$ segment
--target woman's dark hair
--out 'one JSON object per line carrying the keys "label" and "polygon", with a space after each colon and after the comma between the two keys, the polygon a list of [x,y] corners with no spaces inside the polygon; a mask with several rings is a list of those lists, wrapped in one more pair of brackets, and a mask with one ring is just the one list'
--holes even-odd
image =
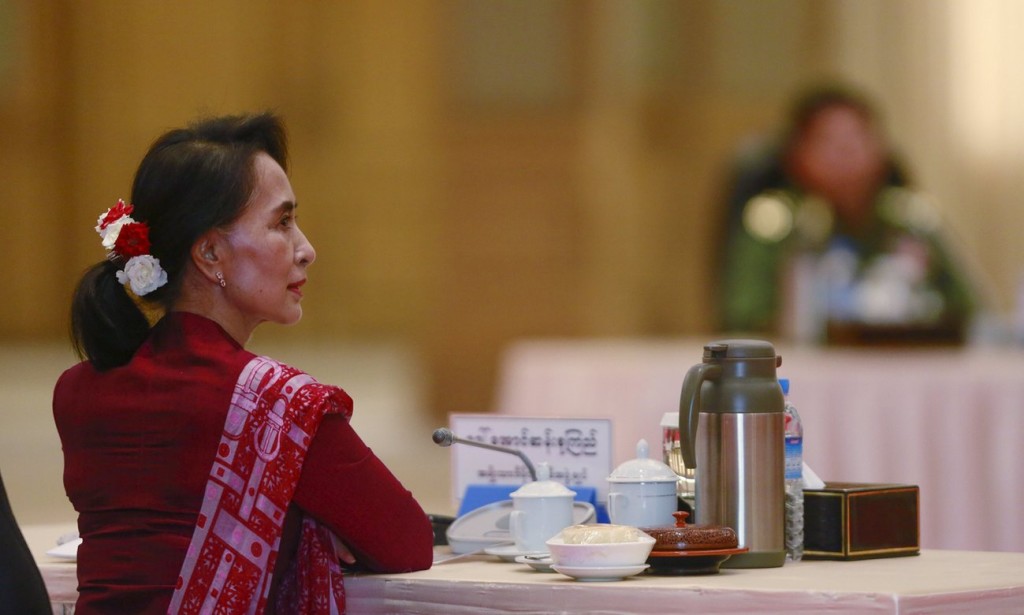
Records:
{"label": "woman's dark hair", "polygon": [[207,231],[230,224],[239,217],[255,186],[254,157],[262,151],[287,170],[287,145],[282,121],[272,114],[228,116],[199,120],[184,128],[171,130],[158,138],[149,149],[136,171],[130,201],[134,206],[133,219],[149,224],[150,251],[167,273],[168,283],[140,299],[131,297],[116,277],[118,265],[106,259],[86,271],[74,293],[71,316],[72,343],[77,353],[100,370],[126,364],[148,335],[149,323],[136,301],[144,301],[166,310],[174,304],[181,290],[182,278],[194,242]]}
{"label": "woman's dark hair", "polygon": [[[800,137],[821,112],[836,107],[851,109],[870,124],[881,126],[883,122],[882,114],[876,105],[868,95],[855,87],[841,82],[826,82],[808,87],[798,94],[791,103],[788,111],[787,124],[782,141],[781,157],[784,158]],[[908,185],[910,181],[907,171],[895,153],[889,151],[885,179],[885,185],[900,186]],[[778,171],[779,179],[784,180],[786,173],[781,162]]]}
{"label": "woman's dark hair", "polygon": [[801,92],[792,102],[788,112],[788,140],[791,141],[805,130],[810,122],[816,118],[821,111],[835,107],[844,107],[852,110],[870,123],[877,124],[881,122],[880,113],[868,96],[848,85],[837,83],[827,83],[810,87]]}

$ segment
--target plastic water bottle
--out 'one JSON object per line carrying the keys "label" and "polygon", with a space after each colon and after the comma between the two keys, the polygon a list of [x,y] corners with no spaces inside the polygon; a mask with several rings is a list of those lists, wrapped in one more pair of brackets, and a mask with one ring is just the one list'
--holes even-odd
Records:
{"label": "plastic water bottle", "polygon": [[804,543],[804,506],[802,484],[802,439],[803,431],[800,417],[796,409],[789,399],[789,379],[779,379],[785,398],[784,418],[785,424],[785,544],[788,557],[793,561],[798,561],[802,558]]}

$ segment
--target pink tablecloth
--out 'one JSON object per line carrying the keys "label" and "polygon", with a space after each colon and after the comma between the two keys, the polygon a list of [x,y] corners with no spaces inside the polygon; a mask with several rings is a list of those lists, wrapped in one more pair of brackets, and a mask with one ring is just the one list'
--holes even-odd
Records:
{"label": "pink tablecloth", "polygon": [[[979,349],[951,350],[826,350],[777,347],[784,360],[778,374],[791,380],[791,398],[803,418],[805,429],[805,460],[824,480],[916,484],[921,487],[921,540],[924,548],[1000,551],[1024,551],[1024,363],[1024,352],[1017,350]],[[526,341],[511,347],[504,358],[495,411],[519,416],[612,417],[616,463],[632,458],[638,438],[660,443],[659,421],[665,412],[677,412],[681,383],[687,368],[701,360],[704,341]]]}
{"label": "pink tablecloth", "polygon": [[478,615],[482,613],[640,614],[659,615],[671,613],[789,614],[794,613],[928,615],[970,613],[974,615],[1006,615],[1024,610],[1024,554],[938,551],[924,551],[920,556],[850,562],[806,561],[769,569],[732,569],[708,576],[652,576],[647,574],[612,582],[577,582],[559,574],[536,572],[522,564],[504,563],[484,555],[435,567],[431,570],[401,575],[367,575],[345,579],[349,612],[364,614],[416,613],[422,615]]}

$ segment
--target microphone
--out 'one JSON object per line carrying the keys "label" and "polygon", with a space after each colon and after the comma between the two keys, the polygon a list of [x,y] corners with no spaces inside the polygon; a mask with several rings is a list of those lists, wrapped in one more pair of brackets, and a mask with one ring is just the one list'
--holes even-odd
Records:
{"label": "microphone", "polygon": [[532,463],[526,455],[521,451],[514,449],[457,437],[450,429],[444,428],[438,428],[432,433],[432,438],[435,443],[442,447],[448,447],[455,443],[459,443],[516,455],[524,462],[530,474],[533,481],[537,481],[537,476],[536,471]]}
{"label": "microphone", "polygon": [[438,428],[432,433],[432,438],[435,443],[442,447],[448,447],[455,441],[456,437],[450,429],[444,428]]}

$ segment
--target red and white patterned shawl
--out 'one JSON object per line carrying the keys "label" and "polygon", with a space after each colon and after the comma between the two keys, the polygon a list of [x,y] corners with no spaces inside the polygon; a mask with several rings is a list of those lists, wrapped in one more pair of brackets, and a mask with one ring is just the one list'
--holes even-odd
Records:
{"label": "red and white patterned shawl", "polygon": [[[285,517],[297,485],[307,450],[323,416],[332,412],[351,417],[352,400],[339,388],[318,383],[309,375],[265,357],[256,357],[245,366],[236,383],[221,440],[206,486],[204,500],[168,611],[183,614],[232,613],[262,613],[266,607]],[[277,603],[289,613],[343,613],[345,600],[342,575],[329,530],[307,516],[303,520],[296,560],[279,584]]]}

